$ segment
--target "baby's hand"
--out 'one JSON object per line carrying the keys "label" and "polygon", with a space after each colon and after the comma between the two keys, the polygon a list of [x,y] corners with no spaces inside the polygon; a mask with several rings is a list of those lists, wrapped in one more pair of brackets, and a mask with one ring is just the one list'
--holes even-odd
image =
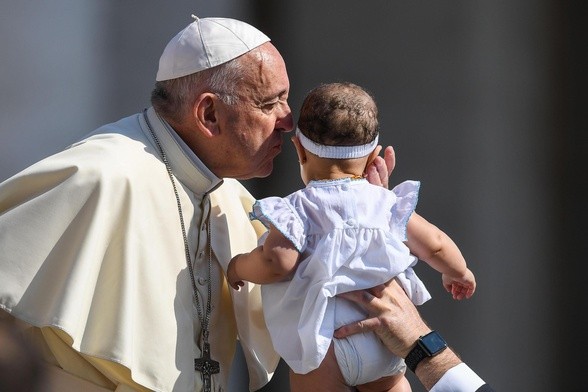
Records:
{"label": "baby's hand", "polygon": [[230,262],[227,271],[227,279],[230,286],[237,291],[241,289],[239,288],[245,285],[243,281],[239,279],[235,270],[236,258],[237,260],[238,256],[235,256]]}
{"label": "baby's hand", "polygon": [[241,280],[237,280],[239,281],[233,282],[229,281],[230,284],[232,288],[238,291],[240,290],[240,287],[244,286],[244,282]]}
{"label": "baby's hand", "polygon": [[443,274],[442,277],[443,285],[448,292],[452,294],[453,299],[457,300],[461,300],[465,298],[469,299],[474,294],[476,287],[476,283],[475,278],[472,272],[468,268],[463,275],[459,277],[454,277],[447,274]]}

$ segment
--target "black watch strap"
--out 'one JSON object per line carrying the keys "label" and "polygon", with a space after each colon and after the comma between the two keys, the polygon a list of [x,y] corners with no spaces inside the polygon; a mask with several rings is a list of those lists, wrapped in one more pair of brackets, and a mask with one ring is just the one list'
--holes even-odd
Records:
{"label": "black watch strap", "polygon": [[413,372],[415,372],[417,366],[424,358],[435,356],[448,347],[445,341],[437,331],[433,331],[425,335],[420,337],[417,341],[415,346],[405,358],[405,362],[408,368]]}
{"label": "black watch strap", "polygon": [[418,343],[409,353],[405,359],[405,362],[408,368],[414,373],[418,364],[425,358],[428,356],[422,347]]}

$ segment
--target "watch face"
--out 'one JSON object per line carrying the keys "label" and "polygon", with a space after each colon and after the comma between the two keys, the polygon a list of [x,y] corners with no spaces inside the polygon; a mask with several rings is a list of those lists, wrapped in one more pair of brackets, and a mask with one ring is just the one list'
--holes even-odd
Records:
{"label": "watch face", "polygon": [[434,331],[422,337],[421,340],[423,348],[432,356],[438,353],[448,346],[445,341],[438,332]]}

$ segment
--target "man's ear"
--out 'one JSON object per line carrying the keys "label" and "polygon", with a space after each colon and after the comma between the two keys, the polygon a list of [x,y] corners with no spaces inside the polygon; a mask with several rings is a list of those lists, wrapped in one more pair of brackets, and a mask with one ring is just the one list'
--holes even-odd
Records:
{"label": "man's ear", "polygon": [[306,151],[302,145],[301,144],[298,137],[294,135],[291,139],[295,147],[298,157],[300,163],[302,164],[306,163],[307,158],[306,157]]}
{"label": "man's ear", "polygon": [[220,132],[218,120],[218,97],[212,93],[202,93],[196,100],[193,107],[193,115],[197,123],[199,130],[207,137],[212,137],[219,134]]}

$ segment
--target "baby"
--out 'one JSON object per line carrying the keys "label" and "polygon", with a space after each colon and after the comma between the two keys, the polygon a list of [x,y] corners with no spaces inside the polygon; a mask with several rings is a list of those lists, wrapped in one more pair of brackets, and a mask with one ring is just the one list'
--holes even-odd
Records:
{"label": "baby", "polygon": [[299,160],[301,176],[306,187],[283,198],[269,197],[255,202],[251,218],[260,220],[268,229],[264,243],[249,253],[235,256],[230,262],[227,274],[230,285],[237,290],[246,281],[262,284],[264,316],[275,348],[290,368],[290,386],[292,391],[316,390],[317,385],[328,391],[349,391],[352,385],[362,392],[371,390],[401,392],[410,391],[410,386],[404,375],[406,367],[404,360],[391,354],[373,333],[354,335],[344,339],[333,339],[333,331],[341,326],[366,318],[366,314],[336,294],[354,290],[370,288],[396,278],[414,304],[419,305],[430,299],[430,294],[412,268],[420,258],[441,274],[444,287],[457,300],[472,297],[476,287],[475,279],[456,244],[443,232],[415,212],[420,183],[415,181],[405,181],[391,190],[370,184],[364,177],[364,171],[377,154],[379,130],[376,105],[371,95],[359,86],[349,83],[322,84],[310,92],[303,102],[296,132],[293,140]]}

